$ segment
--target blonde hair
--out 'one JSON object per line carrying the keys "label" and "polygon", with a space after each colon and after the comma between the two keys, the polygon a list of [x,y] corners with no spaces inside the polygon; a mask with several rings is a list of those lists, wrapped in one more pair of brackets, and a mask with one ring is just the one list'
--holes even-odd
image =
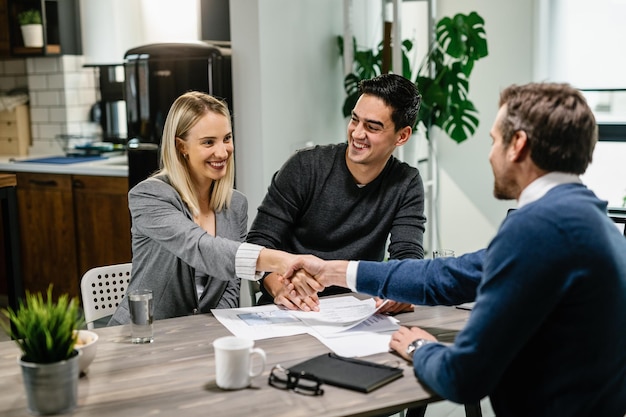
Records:
{"label": "blonde hair", "polygon": [[[175,100],[169,111],[165,122],[161,147],[161,170],[154,175],[164,174],[168,176],[172,185],[177,191],[194,215],[199,214],[199,198],[193,185],[186,160],[181,152],[176,147],[176,137],[185,140],[190,129],[208,112],[224,115],[230,122],[231,118],[228,108],[224,102],[206,93],[191,91],[182,95]],[[230,203],[234,186],[234,161],[232,156],[228,158],[225,177],[214,181],[209,191],[209,205],[215,212],[219,212],[228,207]]]}

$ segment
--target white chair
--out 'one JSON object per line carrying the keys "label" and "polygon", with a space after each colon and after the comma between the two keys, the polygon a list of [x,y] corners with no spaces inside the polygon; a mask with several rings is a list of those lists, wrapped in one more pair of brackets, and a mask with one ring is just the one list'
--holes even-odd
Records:
{"label": "white chair", "polygon": [[124,296],[130,280],[132,263],[119,264],[92,268],[85,273],[81,279],[81,293],[85,320],[88,329],[94,329],[94,321],[113,314]]}

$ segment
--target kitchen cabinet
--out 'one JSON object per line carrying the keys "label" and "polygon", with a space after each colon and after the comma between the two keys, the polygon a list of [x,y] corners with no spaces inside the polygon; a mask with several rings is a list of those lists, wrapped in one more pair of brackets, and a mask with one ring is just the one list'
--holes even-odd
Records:
{"label": "kitchen cabinet", "polygon": [[[0,25],[0,55],[3,51],[2,39],[8,38],[10,47],[9,55],[13,57],[24,56],[40,56],[65,54],[72,55],[82,55],[82,47],[79,0],[0,0],[0,19],[2,19],[2,3],[6,5],[8,25]],[[35,9],[41,12],[43,31],[43,47],[25,47],[19,23],[17,17],[20,12],[30,9]]]}
{"label": "kitchen cabinet", "polygon": [[80,279],[85,272],[92,267],[131,261],[130,220],[127,199],[128,183],[126,177],[108,177],[39,173],[17,173],[17,192],[21,242],[22,273],[25,291],[45,291],[50,283],[54,283],[53,294],[67,293],[73,296],[80,296]]}
{"label": "kitchen cabinet", "polygon": [[78,258],[78,264],[80,276],[93,267],[113,264],[131,262],[130,214],[128,208],[128,178],[114,177],[105,177],[81,175],[73,175],[74,217]]}

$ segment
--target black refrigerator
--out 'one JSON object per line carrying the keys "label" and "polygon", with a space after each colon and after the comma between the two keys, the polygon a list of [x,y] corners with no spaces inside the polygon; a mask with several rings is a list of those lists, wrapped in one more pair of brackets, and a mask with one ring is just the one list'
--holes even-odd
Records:
{"label": "black refrigerator", "polygon": [[231,51],[228,42],[214,43],[200,41],[185,43],[161,43],[145,45],[128,50],[125,55],[124,65],[125,75],[125,98],[127,115],[129,187],[131,188],[159,168],[161,138],[166,117],[171,105],[178,96],[190,90],[203,91],[226,101],[231,112],[233,111],[232,90]]}

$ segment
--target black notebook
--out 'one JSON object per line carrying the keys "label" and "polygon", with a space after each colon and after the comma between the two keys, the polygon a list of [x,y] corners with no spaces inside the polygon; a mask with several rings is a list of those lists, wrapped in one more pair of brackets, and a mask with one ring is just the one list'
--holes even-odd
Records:
{"label": "black notebook", "polygon": [[400,378],[403,374],[403,370],[398,368],[358,359],[344,357],[331,353],[327,353],[313,358],[295,365],[289,368],[289,372],[306,372],[319,378],[322,382],[332,385],[366,393],[374,390],[396,379]]}

